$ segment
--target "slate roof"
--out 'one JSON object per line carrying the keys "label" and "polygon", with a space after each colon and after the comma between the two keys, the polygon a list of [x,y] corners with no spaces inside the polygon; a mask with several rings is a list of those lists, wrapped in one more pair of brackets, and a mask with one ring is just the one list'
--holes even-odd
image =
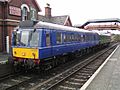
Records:
{"label": "slate roof", "polygon": [[70,17],[67,15],[59,16],[55,16],[49,17],[51,18],[41,15],[40,14],[38,18],[40,21],[52,23],[62,25],[66,24],[65,23],[65,21]]}

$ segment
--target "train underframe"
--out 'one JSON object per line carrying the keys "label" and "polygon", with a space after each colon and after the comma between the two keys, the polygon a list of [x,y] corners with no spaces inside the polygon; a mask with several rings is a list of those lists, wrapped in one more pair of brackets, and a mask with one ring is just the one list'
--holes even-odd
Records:
{"label": "train underframe", "polygon": [[14,67],[15,71],[16,73],[16,71],[25,70],[29,70],[35,68],[33,69],[47,70],[57,66],[66,62],[73,60],[78,57],[80,57],[86,54],[93,52],[99,51],[99,50],[108,46],[109,46],[109,43],[104,43],[106,44],[100,44],[93,47],[85,48],[80,50],[74,51],[76,52],[68,53],[63,55],[55,56],[53,57],[40,60],[27,59],[12,57],[12,56],[8,58],[9,63],[12,63]]}
{"label": "train underframe", "polygon": [[63,55],[60,55],[55,57],[49,58],[42,60],[41,59],[40,67],[41,69],[46,70],[47,68],[47,70],[51,68],[55,67],[66,62],[73,60],[76,58],[78,58],[87,54],[96,52],[100,50],[109,46],[109,43],[105,43],[107,44],[100,44],[93,47],[86,48],[79,50],[76,51],[72,53],[68,53]]}

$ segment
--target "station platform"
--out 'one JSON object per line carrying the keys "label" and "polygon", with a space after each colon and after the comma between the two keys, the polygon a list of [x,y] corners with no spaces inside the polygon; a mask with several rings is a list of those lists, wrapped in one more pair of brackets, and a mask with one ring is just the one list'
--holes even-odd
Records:
{"label": "station platform", "polygon": [[116,49],[114,51],[106,60],[99,68],[92,76],[83,86],[80,90],[120,90],[120,45],[118,45]]}
{"label": "station platform", "polygon": [[0,64],[5,63],[7,60],[8,62],[8,56],[9,58],[10,54],[0,52]]}
{"label": "station platform", "polygon": [[[8,57],[11,55],[6,53],[0,52],[0,78],[11,74],[15,71],[14,70],[12,66],[12,65],[7,63],[8,59]],[[1,89],[0,88],[0,90],[1,90]]]}

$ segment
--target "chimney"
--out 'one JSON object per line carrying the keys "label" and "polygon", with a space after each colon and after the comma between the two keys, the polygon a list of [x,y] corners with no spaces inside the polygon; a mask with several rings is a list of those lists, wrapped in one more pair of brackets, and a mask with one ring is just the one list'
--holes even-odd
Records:
{"label": "chimney", "polygon": [[51,17],[51,11],[50,4],[47,3],[46,5],[47,5],[45,8],[45,16],[49,18]]}

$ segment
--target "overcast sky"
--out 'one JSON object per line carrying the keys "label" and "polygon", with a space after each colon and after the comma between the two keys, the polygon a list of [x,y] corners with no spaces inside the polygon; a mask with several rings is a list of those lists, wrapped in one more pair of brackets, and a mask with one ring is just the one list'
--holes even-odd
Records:
{"label": "overcast sky", "polygon": [[52,16],[68,15],[70,16],[73,26],[75,24],[82,24],[86,22],[87,20],[96,19],[114,18],[120,18],[120,0],[37,0],[39,5],[42,10],[42,12],[40,14],[44,15],[44,8],[46,5],[46,3],[49,3],[51,8],[52,8]]}

